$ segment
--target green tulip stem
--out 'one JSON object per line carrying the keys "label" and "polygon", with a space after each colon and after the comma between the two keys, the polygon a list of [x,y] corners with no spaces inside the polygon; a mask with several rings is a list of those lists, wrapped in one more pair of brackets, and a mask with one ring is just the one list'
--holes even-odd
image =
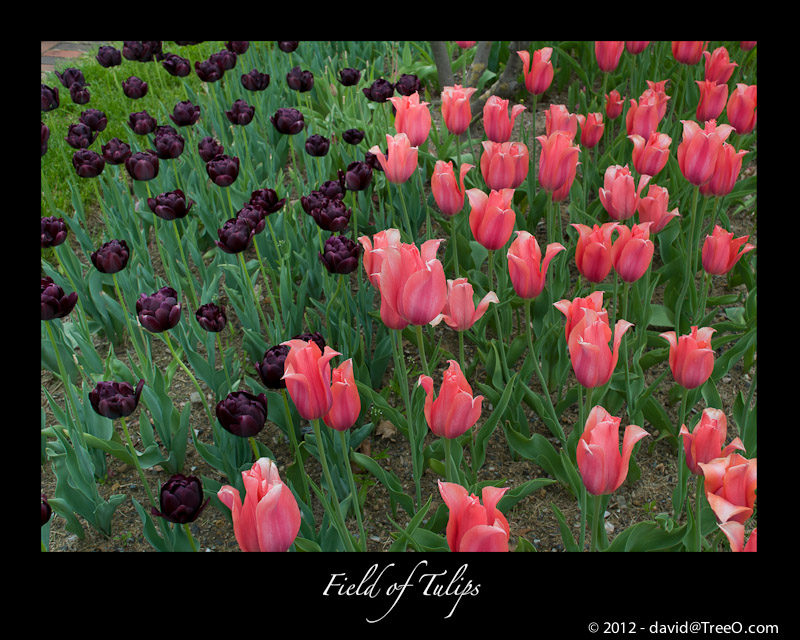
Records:
{"label": "green tulip stem", "polygon": [[235,218],[236,216],[236,212],[233,206],[231,196],[231,192],[230,188],[225,188],[225,190],[230,211],[231,218]]}
{"label": "green tulip stem", "polygon": [[186,270],[187,280],[189,281],[190,287],[189,287],[195,311],[199,308],[200,304],[198,299],[196,290],[195,289],[196,285],[186,257],[177,225],[177,219],[173,219],[172,222],[176,239],[184,266]]}
{"label": "green tulip stem", "polygon": [[253,298],[253,300],[264,326],[264,331],[268,330],[269,326],[260,303],[257,298],[255,292],[252,282],[244,260],[243,252],[239,252],[238,255],[239,260],[243,274],[247,282],[249,291]]}
{"label": "green tulip stem", "polygon": [[466,373],[466,368],[464,342],[464,331],[457,331],[458,338],[459,350],[459,363],[461,367],[462,371]]}
{"label": "green tulip stem", "polygon": [[286,388],[281,390],[287,423],[287,429],[292,447],[295,455],[296,463],[298,465],[303,485],[303,499],[306,504],[310,504],[310,497],[307,476],[305,472],[302,455],[300,450],[288,401]]}
{"label": "green tulip stem", "polygon": [[697,203],[699,191],[699,187],[694,187],[693,191],[692,210],[691,216],[689,222],[689,228],[688,241],[686,249],[687,259],[687,267],[682,289],[676,303],[675,316],[674,322],[676,334],[679,336],[683,333],[680,324],[682,306],[689,290],[690,283],[694,284],[694,244],[696,239],[694,237],[695,220],[697,213]]}
{"label": "green tulip stem", "polygon": [[[685,451],[682,441],[678,435],[681,427],[684,423],[687,411],[688,397],[688,388],[682,388],[682,394],[678,416],[679,419],[673,435],[678,442],[677,450],[678,448],[677,472],[679,479],[685,462]],[[683,511],[683,501],[679,510],[673,514],[673,518],[677,519]]]}
{"label": "green tulip stem", "polygon": [[325,479],[328,485],[329,504],[325,505],[327,510],[332,511],[331,515],[333,520],[336,524],[343,542],[350,552],[356,550],[351,536],[346,529],[345,522],[330,471],[328,465],[323,441],[320,428],[319,419],[315,418],[310,420],[315,436],[320,461]]}
{"label": "green tulip stem", "polygon": [[280,311],[272,290],[270,283],[256,239],[254,237],[253,242],[256,252],[262,277],[264,281],[273,311],[273,316],[278,319],[280,326],[280,333],[282,334],[284,330],[282,324]]}
{"label": "green tulip stem", "polygon": [[422,328],[420,325],[416,325],[415,327],[422,368],[426,376],[430,376],[430,370],[425,351],[424,338]]}
{"label": "green tulip stem", "polygon": [[[496,303],[491,305],[495,326],[495,331],[502,368],[505,375],[506,380],[510,380],[510,375],[507,364],[504,343],[505,342],[501,339],[502,333],[498,309]],[[494,290],[494,250],[488,250],[488,287],[490,291]],[[498,288],[499,290],[499,281]]]}
{"label": "green tulip stem", "polygon": [[[134,336],[134,332],[132,326],[129,313],[120,289],[116,274],[115,272],[112,276],[118,299],[125,313],[125,318],[130,338],[142,366],[148,361],[144,356],[137,341]],[[139,325],[139,332],[143,344],[142,349],[146,343],[146,340],[142,332],[143,331],[141,325]]]}
{"label": "green tulip stem", "polygon": [[129,450],[135,467],[136,468],[142,482],[144,488],[153,507],[158,509],[158,504],[155,500],[140,464],[137,453],[133,445],[126,422],[125,417],[121,415],[120,420]]}
{"label": "green tulip stem", "polygon": [[459,278],[459,260],[458,256],[457,235],[456,214],[451,216],[450,215],[451,229],[451,241],[453,246],[453,250],[454,270],[455,278]]}
{"label": "green tulip stem", "polygon": [[444,444],[445,458],[445,475],[447,482],[458,483],[460,484],[460,480],[458,472],[453,462],[452,449],[452,439],[443,436],[442,439]]}
{"label": "green tulip stem", "polygon": [[703,548],[703,539],[701,525],[701,512],[704,489],[704,475],[697,475],[696,482],[696,491],[695,508],[696,512],[695,519],[695,544],[697,552],[702,552]]}
{"label": "green tulip stem", "polygon": [[194,539],[191,533],[190,528],[188,523],[185,523],[182,525],[191,545],[193,552],[197,552],[198,548]]}
{"label": "green tulip stem", "polygon": [[214,415],[211,411],[204,394],[196,378],[184,363],[177,353],[167,331],[166,330],[163,334],[165,341],[173,357],[178,363],[186,374],[192,381],[200,397],[203,404],[209,420],[209,424],[213,426],[215,422]]}
{"label": "green tulip stem", "polygon": [[260,452],[259,452],[257,444],[254,437],[250,436],[248,439],[249,443],[254,454],[254,460],[257,461],[261,456]]}
{"label": "green tulip stem", "polygon": [[223,351],[224,350],[221,337],[219,332],[215,332],[216,339],[221,365],[226,377],[226,380],[228,384],[228,390],[229,392],[233,390],[233,385],[226,365]]}
{"label": "green tulip stem", "polygon": [[345,461],[347,470],[351,496],[351,501],[356,517],[358,525],[360,537],[361,547],[364,552],[367,552],[365,530],[363,525],[360,504],[356,489],[346,440],[345,431],[339,431],[340,441],[343,457]]}
{"label": "green tulip stem", "polygon": [[406,234],[407,232],[409,239],[413,242],[415,235],[411,226],[407,205],[405,199],[401,185],[396,185],[397,190],[400,196],[401,203],[402,207],[403,218]]}
{"label": "green tulip stem", "polygon": [[417,468],[417,455],[415,455],[417,449],[415,428],[410,419],[411,411],[411,405],[409,396],[408,381],[408,376],[405,363],[402,346],[402,330],[392,330],[393,336],[392,345],[398,384],[400,387],[403,401],[408,419],[408,437],[410,442],[412,465],[412,474],[415,481],[416,497],[415,507],[419,505],[421,501],[421,488],[418,480],[419,476]]}
{"label": "green tulip stem", "polygon": [[526,334],[529,352],[534,364],[535,370],[541,386],[543,395],[545,399],[551,417],[558,431],[558,436],[563,445],[566,440],[560,425],[559,419],[554,407],[552,401],[539,361],[538,357],[534,350],[533,343],[533,333],[531,313],[531,308],[533,299],[525,299],[525,312]]}
{"label": "green tulip stem", "polygon": [[105,222],[107,228],[110,234],[112,231],[112,227],[106,209],[106,207],[102,204],[104,201],[99,190],[98,179],[91,180],[94,187],[95,192],[97,199],[97,203]]}
{"label": "green tulip stem", "polygon": [[593,495],[593,520],[592,524],[593,530],[590,546],[590,552],[594,552],[598,550],[600,541],[603,531],[604,524],[601,507],[602,495]]}

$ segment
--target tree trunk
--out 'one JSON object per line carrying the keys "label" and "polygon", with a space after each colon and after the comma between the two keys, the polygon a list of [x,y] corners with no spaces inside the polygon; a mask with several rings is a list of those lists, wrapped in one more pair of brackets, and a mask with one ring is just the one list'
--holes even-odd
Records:
{"label": "tree trunk", "polygon": [[447,86],[451,86],[455,83],[452,69],[450,59],[447,53],[447,48],[444,41],[429,41],[433,57],[437,70],[440,88]]}
{"label": "tree trunk", "polygon": [[530,45],[530,41],[509,41],[509,58],[503,71],[495,83],[480,95],[476,94],[471,102],[472,114],[481,115],[485,103],[491,95],[496,95],[504,99],[512,98],[524,87],[524,83],[517,82],[517,78],[522,70],[522,61],[516,51],[526,50]]}

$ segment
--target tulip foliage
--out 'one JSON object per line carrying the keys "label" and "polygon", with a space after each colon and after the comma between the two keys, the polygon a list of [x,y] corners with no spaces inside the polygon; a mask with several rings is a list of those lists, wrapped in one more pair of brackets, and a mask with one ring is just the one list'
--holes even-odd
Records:
{"label": "tulip foliage", "polygon": [[[42,87],[42,464],[55,476],[54,490],[43,499],[43,549],[53,517],[81,538],[86,524],[111,537],[116,508],[130,498],[148,542],[158,551],[200,551],[209,512],[223,515],[241,551],[393,551],[536,551],[536,531],[521,534],[514,517],[550,485],[560,483],[581,516],[575,529],[556,505],[546,507],[567,551],[754,551],[756,546],[756,243],[756,51],[752,42],[186,42],[127,41],[104,46],[81,68],[64,68]],[[656,447],[669,453],[674,481],[661,510],[642,510],[635,523],[616,531],[606,519],[610,502],[653,470],[636,462]],[[145,493],[100,495],[113,457],[137,474]],[[378,483],[390,496],[392,532],[385,540],[373,535],[370,487]],[[530,477],[509,484],[501,467],[487,471],[490,441],[530,468]],[[388,465],[368,444],[390,423],[409,465]],[[186,468],[189,451],[199,455],[200,468]],[[732,396],[719,391],[735,378],[740,383]],[[451,67],[442,69],[441,46]]]}

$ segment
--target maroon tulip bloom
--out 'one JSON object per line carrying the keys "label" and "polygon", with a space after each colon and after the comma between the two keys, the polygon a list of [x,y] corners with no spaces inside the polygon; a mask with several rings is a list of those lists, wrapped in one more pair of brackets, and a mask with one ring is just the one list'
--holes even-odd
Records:
{"label": "maroon tulip bloom", "polygon": [[49,520],[52,514],[52,510],[45,494],[41,494],[41,508],[42,526],[44,526]]}
{"label": "maroon tulip bloom", "polygon": [[185,217],[195,202],[187,198],[182,190],[178,189],[170,192],[166,192],[158,195],[154,198],[147,198],[147,204],[151,211],[159,217],[168,221]]}
{"label": "maroon tulip bloom", "polygon": [[128,120],[128,125],[135,134],[140,135],[144,135],[152,133],[158,125],[156,120],[146,111],[131,113]]}
{"label": "maroon tulip bloom", "polygon": [[352,191],[358,191],[366,189],[370,185],[373,171],[371,166],[367,163],[362,161],[356,161],[349,164],[344,177],[347,190]]}
{"label": "maroon tulip bloom", "polygon": [[82,71],[76,68],[68,68],[61,72],[55,71],[55,75],[57,76],[63,86],[68,89],[74,84],[78,83],[81,87],[87,84]]}
{"label": "maroon tulip bloom", "polygon": [[105,166],[105,161],[102,156],[95,152],[87,149],[80,149],[73,154],[72,162],[78,176],[84,178],[93,178],[98,176],[103,170]]}
{"label": "maroon tulip bloom", "polygon": [[135,389],[127,382],[100,381],[93,390],[89,392],[90,403],[95,412],[102,416],[113,420],[118,418],[130,416],[135,410],[138,405],[142,389],[145,383],[144,379],[139,381]]}
{"label": "maroon tulip bloom", "polygon": [[244,126],[248,125],[253,119],[255,111],[255,108],[242,99],[237,99],[233,104],[230,110],[225,112],[227,118],[232,124]]}
{"label": "maroon tulip bloom", "polygon": [[345,68],[340,70],[338,75],[339,81],[343,86],[354,86],[360,81],[361,75],[361,71],[354,68]]}
{"label": "maroon tulip bloom", "polygon": [[161,486],[160,497],[160,511],[154,507],[150,507],[152,515],[163,518],[170,522],[182,525],[190,523],[196,520],[208,504],[210,499],[203,500],[204,495],[201,481],[193,476],[186,476],[179,473],[172,476]]}
{"label": "maroon tulip bloom", "polygon": [[253,229],[254,235],[260,233],[264,228],[266,224],[265,220],[266,216],[266,212],[261,208],[246,202],[242,209],[238,212],[236,217],[247,221]]}
{"label": "maroon tulip bloom", "polygon": [[313,208],[308,212],[314,219],[320,228],[324,230],[334,232],[339,231],[347,227],[352,214],[351,210],[347,208],[342,200],[326,198],[319,206]]}
{"label": "maroon tulip bloom", "polygon": [[224,74],[224,70],[211,60],[195,61],[195,71],[199,79],[204,82],[215,82],[221,79]]}
{"label": "maroon tulip bloom", "polygon": [[271,116],[270,120],[277,131],[282,134],[291,135],[295,135],[304,129],[304,119],[303,115],[299,110],[292,108],[279,108],[273,116]]}
{"label": "maroon tulip bloom", "polygon": [[421,92],[421,83],[418,77],[413,74],[402,74],[394,86],[395,90],[401,95],[406,96]]}
{"label": "maroon tulip bloom", "polygon": [[180,46],[190,46],[202,43],[203,41],[172,41],[174,42]]}
{"label": "maroon tulip bloom", "polygon": [[66,224],[62,218],[53,216],[41,217],[41,248],[47,248],[57,246],[63,243],[67,237],[68,231]]}
{"label": "maroon tulip bloom", "polygon": [[267,350],[262,361],[256,364],[256,368],[262,381],[267,388],[272,389],[286,389],[285,381],[283,380],[285,359],[291,348],[286,345],[276,345]]}
{"label": "maroon tulip bloom", "polygon": [[49,321],[58,318],[63,318],[69,314],[77,303],[77,293],[73,292],[67,295],[60,286],[56,285],[50,277],[45,276],[41,278],[41,292],[42,320]]}
{"label": "maroon tulip bloom", "polygon": [[135,76],[132,76],[122,82],[122,89],[125,96],[131,99],[139,99],[143,97],[147,94],[149,88],[146,82]]}
{"label": "maroon tulip bloom", "polygon": [[194,125],[198,120],[200,116],[200,107],[195,105],[189,100],[179,102],[174,106],[173,113],[169,115],[170,119],[179,127]]}
{"label": "maroon tulip bloom", "polygon": [[280,50],[286,53],[290,53],[296,50],[299,44],[299,41],[277,41],[278,46]]}
{"label": "maroon tulip bloom", "polygon": [[225,44],[226,49],[233,52],[238,55],[245,53],[249,47],[249,41],[226,41]]}
{"label": "maroon tulip bloom", "polygon": [[130,157],[132,152],[130,147],[127,143],[123,142],[117,138],[113,138],[101,147],[102,155],[106,163],[115,165],[123,163]]}
{"label": "maroon tulip bloom", "polygon": [[382,78],[378,78],[369,87],[362,89],[365,96],[371,101],[381,103],[386,102],[394,93],[394,85]]}
{"label": "maroon tulip bloom", "polygon": [[315,134],[308,137],[305,143],[305,149],[308,154],[314,157],[323,157],[328,153],[330,146],[330,141],[325,137],[319,134]]}
{"label": "maroon tulip bloom", "polygon": [[167,53],[161,63],[164,69],[171,75],[175,77],[187,77],[191,72],[191,61],[173,53]]}
{"label": "maroon tulip bloom", "polygon": [[167,126],[163,126],[158,128],[152,144],[159,159],[176,159],[181,155],[184,149],[185,141],[172,127]]}
{"label": "maroon tulip bloom", "polygon": [[294,336],[292,339],[295,340],[301,340],[307,342],[314,341],[323,353],[326,343],[322,335],[318,332],[311,332]]}
{"label": "maroon tulip bloom", "polygon": [[363,130],[352,128],[343,132],[342,137],[345,142],[352,145],[357,145],[363,140],[365,136],[365,132]]}
{"label": "maroon tulip bloom", "polygon": [[97,62],[104,68],[109,68],[120,65],[122,56],[120,51],[114,47],[110,46],[100,46],[96,58]]}
{"label": "maroon tulip bloom", "polygon": [[358,268],[361,245],[356,243],[350,238],[346,236],[333,235],[326,240],[323,253],[318,254],[321,261],[330,273],[339,274],[348,274],[354,271]]}
{"label": "maroon tulip bloom", "polygon": [[206,169],[210,178],[217,186],[224,187],[230,186],[238,177],[240,163],[238,157],[230,157],[224,154],[216,156],[206,163]]}
{"label": "maroon tulip bloom", "polygon": [[269,86],[270,80],[269,74],[260,72],[253,68],[249,73],[241,75],[241,81],[242,85],[246,90],[255,92],[256,91],[263,91]]}
{"label": "maroon tulip bloom", "polygon": [[93,108],[91,108],[82,112],[79,118],[80,122],[90,128],[94,132],[99,132],[104,131],[108,123],[107,116],[103,112]]}
{"label": "maroon tulip bloom", "polygon": [[218,232],[219,239],[214,242],[220,249],[227,253],[232,254],[240,253],[248,248],[251,240],[255,233],[254,228],[247,219],[237,217],[227,220]]}
{"label": "maroon tulip bloom", "polygon": [[267,414],[267,399],[263,393],[256,396],[250,393],[241,391],[231,393],[216,405],[216,415],[221,425],[229,432],[239,437],[248,438],[257,435],[266,424]]}
{"label": "maroon tulip bloom", "polygon": [[153,179],[158,175],[159,167],[159,160],[155,151],[149,150],[133,153],[124,161],[126,169],[133,180],[147,181]]}
{"label": "maroon tulip bloom", "polygon": [[275,190],[271,189],[260,189],[252,192],[249,203],[262,209],[266,215],[277,212],[285,205],[286,198],[279,198]]}
{"label": "maroon tulip bloom", "polygon": [[181,317],[181,305],[177,299],[177,292],[166,285],[150,296],[141,294],[136,303],[136,309],[140,324],[150,332],[157,333],[169,330],[177,325]]}
{"label": "maroon tulip bloom", "polygon": [[209,57],[209,61],[217,65],[223,72],[228,71],[234,68],[237,62],[237,55],[233,51],[223,50],[213,54]]}
{"label": "maroon tulip bloom", "polygon": [[198,144],[198,151],[202,160],[207,163],[217,156],[224,154],[224,148],[217,140],[210,136],[205,136]]}
{"label": "maroon tulip bloom", "polygon": [[46,112],[53,110],[58,107],[60,103],[59,96],[59,91],[57,87],[50,87],[42,83],[41,88],[41,111]]}
{"label": "maroon tulip bloom", "polygon": [[48,148],[48,143],[50,135],[50,131],[48,127],[41,121],[41,154],[43,157],[46,153]]}
{"label": "maroon tulip bloom", "polygon": [[130,253],[127,243],[123,240],[118,240],[114,239],[104,244],[96,251],[91,254],[91,260],[94,265],[101,273],[112,274],[116,273],[124,269],[128,262]]}
{"label": "maroon tulip bloom", "polygon": [[314,82],[314,77],[312,72],[308,70],[301,70],[299,66],[295,66],[287,73],[286,78],[287,84],[290,89],[300,92],[308,92],[313,88]]}
{"label": "maroon tulip bloom", "polygon": [[73,103],[80,105],[87,104],[90,100],[90,93],[87,87],[78,83],[74,83],[69,87],[70,97]]}
{"label": "maroon tulip bloom", "polygon": [[67,135],[65,138],[66,142],[72,147],[76,149],[86,149],[93,143],[97,136],[97,134],[88,126],[82,123],[78,123],[69,125]]}
{"label": "maroon tulip bloom", "polygon": [[217,333],[222,332],[227,323],[227,316],[224,308],[213,303],[206,303],[198,308],[195,314],[198,324],[207,331]]}
{"label": "maroon tulip bloom", "polygon": [[122,56],[131,61],[144,62],[150,62],[156,54],[161,53],[161,41],[123,41]]}

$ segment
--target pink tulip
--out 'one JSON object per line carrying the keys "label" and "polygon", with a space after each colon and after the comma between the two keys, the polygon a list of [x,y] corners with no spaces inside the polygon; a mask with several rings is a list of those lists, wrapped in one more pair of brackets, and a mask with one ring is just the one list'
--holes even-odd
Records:
{"label": "pink tulip", "polygon": [[427,102],[421,102],[418,91],[408,96],[395,96],[389,98],[396,110],[395,123],[396,132],[407,134],[411,147],[420,147],[428,137],[432,121]]}
{"label": "pink tulip", "polygon": [[571,224],[579,233],[575,256],[576,265],[580,273],[591,282],[597,283],[602,282],[609,273],[612,267],[612,260],[611,253],[612,243],[611,236],[620,223],[614,222],[608,222],[601,226],[596,224],[591,228],[586,225],[575,223]]}
{"label": "pink tulip", "polygon": [[378,286],[381,294],[381,304],[380,311],[383,322],[390,329],[402,329],[409,325],[422,326],[428,324],[441,312],[447,297],[447,284],[442,264],[435,256],[442,239],[433,239],[424,243],[419,250],[414,244],[402,243],[396,246],[389,246],[380,250],[383,254]]}
{"label": "pink tulip", "polygon": [[719,524],[732,521],[743,524],[753,515],[757,485],[757,459],[747,459],[735,452],[725,457],[719,457],[707,463],[699,463],[704,476],[704,491]]}
{"label": "pink tulip", "polygon": [[661,119],[659,115],[661,109],[657,94],[645,92],[640,98],[638,102],[631,99],[629,108],[625,116],[626,130],[629,136],[635,134],[647,139],[657,130]]}
{"label": "pink tulip", "polygon": [[507,519],[497,508],[498,503],[508,489],[489,486],[484,487],[482,491],[483,505],[477,496],[468,493],[465,488],[455,483],[443,482],[439,479],[438,484],[440,493],[449,510],[449,516],[446,532],[449,549],[453,552],[483,551],[488,552],[508,552],[510,529]]}
{"label": "pink tulip", "polygon": [[301,416],[307,420],[321,419],[330,409],[333,401],[331,389],[331,373],[330,360],[340,354],[327,345],[323,352],[315,342],[293,339],[281,344],[289,346],[290,350],[284,363],[284,374],[282,378],[286,383],[287,390]]}
{"label": "pink tulip", "polygon": [[519,51],[517,52],[523,63],[523,73],[525,80],[525,85],[527,90],[534,95],[539,95],[545,92],[549,87],[552,82],[554,75],[554,70],[550,58],[553,51],[551,47],[545,47],[534,52],[532,59],[529,51]]}
{"label": "pink tulip", "polygon": [[362,260],[364,268],[370,283],[374,288],[378,288],[383,252],[377,250],[383,249],[391,245],[398,246],[402,243],[399,229],[388,229],[379,232],[373,236],[372,240],[367,236],[361,236],[358,239],[363,249],[363,256]]}
{"label": "pink tulip", "polygon": [[713,175],[709,181],[700,186],[700,193],[705,196],[714,196],[721,197],[730,193],[735,185],[741,170],[743,157],[749,152],[745,150],[736,151],[733,146],[724,142],[718,154]]}
{"label": "pink tulip", "polygon": [[455,135],[459,135],[465,132],[469,126],[472,116],[471,112],[470,99],[476,88],[463,88],[460,84],[444,88],[441,93],[442,105],[441,103],[442,114],[445,124],[449,132]]}
{"label": "pink tulip", "polygon": [[628,283],[634,282],[641,278],[650,266],[654,251],[654,245],[650,238],[649,223],[634,224],[630,229],[624,225],[617,226],[617,230],[619,234],[612,246],[611,255],[614,269],[622,281]]}
{"label": "pink tulip", "polygon": [[707,80],[699,81],[698,79],[697,83],[700,90],[700,95],[696,111],[696,117],[698,121],[703,122],[710,120],[715,120],[719,117],[726,105],[728,98],[728,87],[725,83],[720,84],[715,81]]}
{"label": "pink tulip", "polygon": [[617,67],[623,51],[625,47],[625,41],[595,41],[595,56],[601,71],[606,72],[614,71]]}
{"label": "pink tulip", "polygon": [[753,49],[757,44],[757,41],[740,41],[740,48],[744,51],[749,51]]}
{"label": "pink tulip", "polygon": [[731,520],[717,525],[725,534],[729,541],[732,552],[757,552],[757,528],[752,529],[746,545],[744,541],[745,535],[745,531],[744,524]]}
{"label": "pink tulip", "polygon": [[723,275],[728,273],[742,257],[746,253],[753,250],[755,246],[747,242],[749,235],[735,238],[733,233],[725,230],[716,224],[713,233],[706,237],[702,250],[702,262],[704,270],[709,274],[718,275]]}
{"label": "pink tulip", "polygon": [[473,298],[474,290],[465,277],[454,280],[447,280],[448,296],[442,311],[430,324],[436,326],[443,320],[450,327],[456,331],[464,331],[472,327],[486,312],[490,303],[498,303],[499,299],[494,292],[487,293],[476,306]]}
{"label": "pink tulip", "polygon": [[459,437],[476,424],[481,414],[483,396],[473,397],[473,391],[463,374],[458,362],[454,360],[448,360],[449,366],[443,375],[443,381],[438,394],[434,401],[433,380],[429,376],[421,375],[418,381],[425,391],[426,395],[424,407],[424,414],[428,425],[433,433],[438,436],[450,439]]}
{"label": "pink tulip", "polygon": [[554,194],[567,185],[571,185],[576,173],[580,150],[578,146],[573,145],[572,138],[567,132],[556,131],[547,136],[540,136],[536,138],[542,147],[539,159],[539,172],[538,177],[540,185],[547,193]]}
{"label": "pink tulip", "polygon": [[613,220],[622,221],[633,216],[638,206],[639,196],[641,192],[650,180],[650,175],[642,175],[637,186],[628,166],[613,165],[607,168],[604,175],[604,186],[599,189],[599,196],[603,206]]}
{"label": "pink tulip", "polygon": [[742,83],[738,83],[735,90],[731,94],[728,100],[726,111],[728,121],[734,128],[739,135],[744,135],[750,133],[756,125],[757,119],[757,85],[747,85]]}
{"label": "pink tulip", "polygon": [[288,486],[281,481],[276,464],[268,458],[261,458],[255,462],[250,470],[242,472],[245,494],[243,503],[237,489],[228,485],[221,487],[217,494],[221,502],[231,510],[235,536],[241,550],[245,552],[286,552],[294,541],[299,531],[301,520],[301,514],[295,498]]}
{"label": "pink tulip", "polygon": [[693,326],[689,334],[677,338],[675,330],[659,334],[670,344],[669,357],[669,365],[676,382],[686,389],[693,389],[705,383],[713,372],[714,364],[714,352],[711,347],[711,336],[716,330],[710,327],[700,328]]}
{"label": "pink tulip", "polygon": [[572,330],[582,319],[586,309],[590,309],[596,312],[600,318],[608,322],[607,315],[607,311],[603,309],[603,291],[595,291],[585,298],[576,298],[571,301],[563,299],[553,304],[554,306],[565,315],[566,320],[565,327],[565,336],[568,342]]}
{"label": "pink tulip", "polygon": [[612,338],[612,332],[608,323],[607,314],[600,314],[593,310],[586,308],[580,321],[572,328],[568,341],[568,346],[573,370],[579,383],[586,388],[593,388],[602,386],[609,382],[618,361],[620,343],[623,335],[633,324],[623,319],[617,321],[613,334],[613,352],[608,343]]}
{"label": "pink tulip", "polygon": [[604,130],[603,117],[601,113],[591,113],[586,116],[579,114],[576,116],[581,129],[581,135],[580,140],[582,145],[587,148],[593,148],[601,140]]}
{"label": "pink tulip", "polygon": [[482,141],[484,150],[481,156],[480,165],[481,173],[488,188],[498,190],[507,188],[515,189],[523,183],[529,170],[529,161],[527,145],[520,142],[507,142],[503,143],[488,141]]}
{"label": "pink tulip", "polygon": [[409,137],[404,133],[399,133],[394,136],[386,134],[388,159],[376,144],[369,151],[375,155],[383,170],[388,181],[397,184],[404,183],[412,176],[418,165],[418,151],[417,147],[412,146]]}
{"label": "pink tulip", "polygon": [[730,61],[729,53],[725,47],[721,46],[716,49],[711,53],[707,51],[702,52],[705,59],[705,66],[704,79],[717,82],[719,84],[726,84],[732,76],[734,69],[738,66],[737,63]]}
{"label": "pink tulip", "polygon": [[333,369],[332,374],[331,390],[333,401],[330,409],[323,419],[326,425],[338,431],[345,431],[354,425],[361,413],[361,402],[354,376],[352,357]]}
{"label": "pink tulip", "polygon": [[667,102],[671,97],[666,94],[666,85],[669,79],[657,81],[646,80],[646,84],[648,85],[648,89],[644,91],[640,97],[640,103],[644,100],[645,102],[654,99],[658,108],[658,117],[659,123],[666,114]]}
{"label": "pink tulip", "polygon": [[627,476],[634,445],[649,434],[639,426],[629,425],[625,428],[621,453],[619,441],[620,418],[610,415],[603,407],[598,405],[591,410],[576,450],[576,459],[582,480],[588,492],[594,495],[604,495],[613,493],[621,486]]}
{"label": "pink tulip", "polygon": [[642,52],[646,49],[650,42],[651,41],[625,41],[625,47],[628,52],[633,55],[637,55]]}
{"label": "pink tulip", "polygon": [[610,120],[614,120],[622,114],[624,104],[624,100],[617,90],[615,89],[609,92],[609,94],[605,94],[605,109],[606,117]]}
{"label": "pink tulip", "polygon": [[465,191],[471,206],[469,217],[469,223],[474,237],[482,246],[489,250],[499,249],[507,243],[511,235],[516,219],[516,212],[511,208],[514,190],[509,188],[498,190],[491,190],[488,195],[480,189],[475,188]]}
{"label": "pink tulip", "polygon": [[703,475],[700,463],[707,463],[719,457],[726,457],[737,450],[745,451],[743,443],[738,437],[731,441],[728,445],[724,445],[727,434],[727,419],[723,411],[709,407],[703,410],[700,420],[691,433],[687,429],[686,425],[682,425],[679,433],[682,437],[687,467],[696,475]]}
{"label": "pink tulip", "polygon": [[659,233],[673,217],[680,217],[677,207],[671,211],[667,211],[669,202],[669,195],[668,190],[657,185],[650,183],[648,190],[647,195],[639,199],[638,211],[640,223],[651,222],[649,229],[651,233]]}
{"label": "pink tulip", "polygon": [[632,158],[635,170],[640,174],[644,175],[655,176],[665,167],[669,157],[672,138],[666,134],[655,131],[646,139],[636,133],[628,136],[633,144]]}
{"label": "pink tulip", "polygon": [[691,65],[697,64],[701,59],[706,48],[707,42],[703,41],[672,41],[672,52],[675,59],[682,64]]}
{"label": "pink tulip", "polygon": [[557,104],[551,104],[549,108],[545,111],[545,132],[548,137],[555,131],[563,131],[570,135],[573,140],[577,134],[578,122],[577,114],[571,114],[565,105]]}
{"label": "pink tulip", "polygon": [[730,125],[723,125],[717,126],[715,120],[708,120],[702,130],[695,121],[683,121],[683,138],[677,149],[677,158],[680,170],[685,178],[693,185],[699,186],[708,181],[713,175],[718,155],[723,143],[733,129]]}
{"label": "pink tulip", "polygon": [[483,110],[483,119],[484,129],[488,139],[493,142],[501,143],[509,141],[516,118],[520,113],[526,109],[525,105],[516,104],[512,107],[510,117],[508,110],[509,101],[492,94],[485,103]]}
{"label": "pink tulip", "polygon": [[464,182],[465,175],[474,165],[463,163],[460,168],[458,182],[455,177],[453,163],[437,160],[431,179],[431,188],[434,198],[441,213],[447,216],[457,215],[464,207],[464,199],[465,195]]}
{"label": "pink tulip", "polygon": [[455,41],[458,46],[463,49],[467,49],[470,48],[475,45],[477,41]]}
{"label": "pink tulip", "polygon": [[527,299],[533,299],[540,295],[545,285],[548,266],[552,259],[561,251],[565,250],[564,246],[557,242],[548,244],[543,261],[540,248],[535,237],[525,230],[516,232],[517,237],[512,243],[507,254],[509,273],[514,289],[518,296]]}

